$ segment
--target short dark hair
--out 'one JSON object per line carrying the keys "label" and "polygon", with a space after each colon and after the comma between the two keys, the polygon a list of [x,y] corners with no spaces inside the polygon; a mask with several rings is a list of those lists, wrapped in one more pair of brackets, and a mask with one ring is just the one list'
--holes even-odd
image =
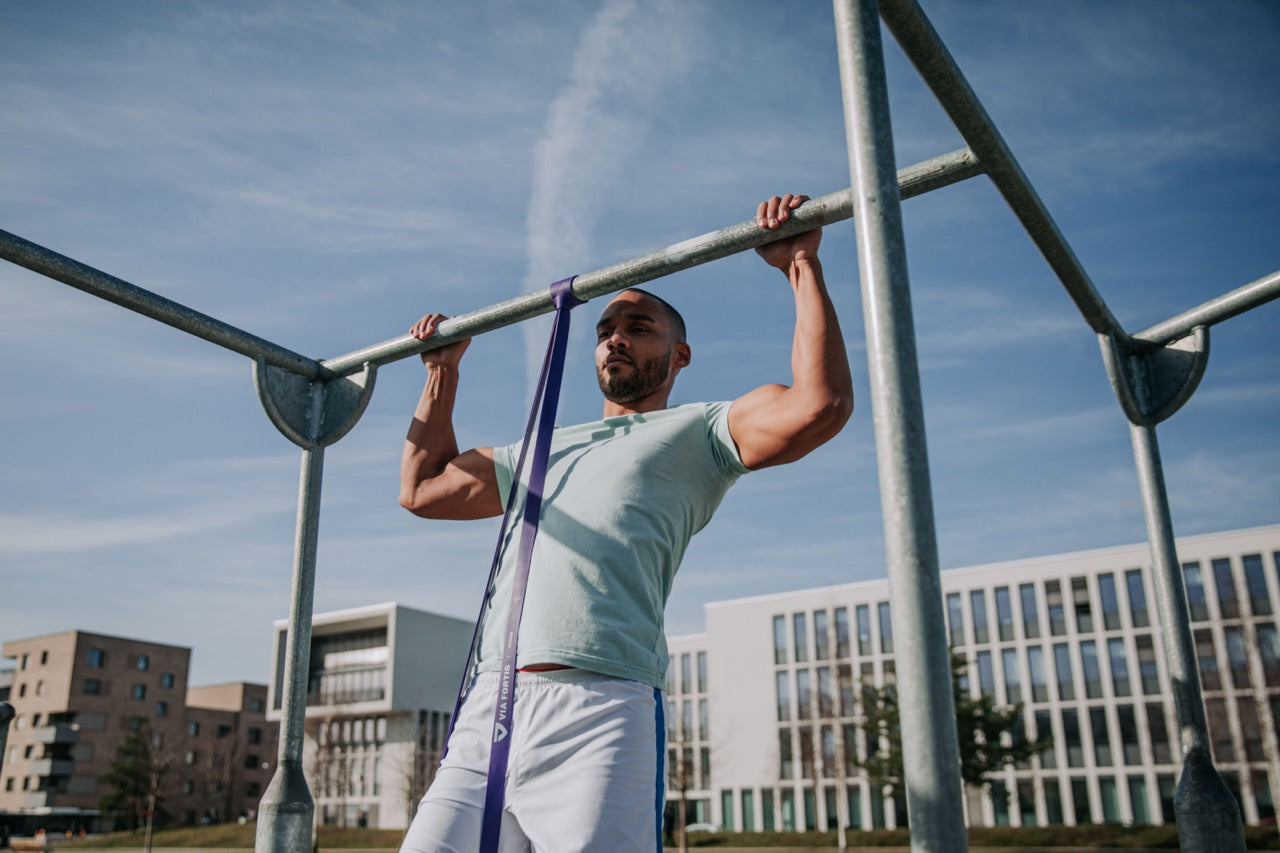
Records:
{"label": "short dark hair", "polygon": [[687,329],[684,319],[678,310],[668,302],[652,292],[636,287],[629,287],[624,290],[643,295],[656,301],[662,306],[672,324],[672,328],[678,343],[687,343]]}

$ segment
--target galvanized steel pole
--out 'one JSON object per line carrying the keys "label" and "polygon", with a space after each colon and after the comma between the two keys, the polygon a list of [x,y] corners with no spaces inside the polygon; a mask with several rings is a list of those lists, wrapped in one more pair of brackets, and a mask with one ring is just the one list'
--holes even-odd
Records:
{"label": "galvanized steel pole", "polygon": [[1154,425],[1129,424],[1146,519],[1163,642],[1179,726],[1184,765],[1175,794],[1174,807],[1181,850],[1197,853],[1246,850],[1238,804],[1211,761],[1206,721],[1181,570],[1178,558]]}
{"label": "galvanized steel pole", "polygon": [[1174,316],[1134,335],[1132,340],[1135,350],[1140,351],[1142,347],[1162,346],[1186,336],[1197,326],[1210,326],[1231,318],[1280,297],[1280,271],[1277,271],[1219,296],[1194,308]]}
{"label": "galvanized steel pole", "polygon": [[943,610],[922,404],[899,199],[894,182],[894,152],[876,0],[835,0],[834,5],[864,309],[872,402],[891,591],[892,620],[901,643],[895,643],[904,770],[913,851],[957,851],[967,849],[958,745],[948,646]]}
{"label": "galvanized steel pole", "polygon": [[302,762],[311,637],[314,584],[324,455],[323,447],[317,444],[303,449],[302,454],[289,627],[286,640],[278,762],[274,775],[260,803],[255,843],[255,853],[305,853],[311,849],[314,824],[314,802],[307,785]]}

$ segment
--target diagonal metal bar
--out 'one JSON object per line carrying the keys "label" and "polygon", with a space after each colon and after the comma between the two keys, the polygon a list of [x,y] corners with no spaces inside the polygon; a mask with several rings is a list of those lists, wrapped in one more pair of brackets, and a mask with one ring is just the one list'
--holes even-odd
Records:
{"label": "diagonal metal bar", "polygon": [[318,361],[299,354],[219,320],[0,229],[0,258],[86,292],[253,359],[261,358],[271,365],[312,380],[334,378]]}
{"label": "diagonal metal bar", "polygon": [[[693,238],[617,264],[577,276],[572,287],[575,296],[584,299],[595,298],[750,249],[801,231],[849,219],[854,215],[850,190],[846,189],[815,198],[800,208],[785,227],[765,232],[751,220]],[[527,294],[446,320],[427,343],[406,335],[323,361],[321,365],[336,375],[346,375],[361,369],[366,363],[379,366],[553,311],[549,288]],[[968,150],[962,149],[901,169],[897,174],[900,198],[907,199],[974,177],[983,171],[976,157]]]}
{"label": "diagonal metal bar", "polygon": [[1123,341],[1124,335],[1119,323],[1105,303],[947,49],[915,0],[881,0],[881,18],[942,106],[969,147],[975,152],[991,179],[1063,285],[1090,327],[1098,334],[1113,334]]}
{"label": "diagonal metal bar", "polygon": [[1134,335],[1135,350],[1140,351],[1164,345],[1185,337],[1198,326],[1210,326],[1239,315],[1280,297],[1280,270],[1270,274],[1206,302],[1192,309],[1174,316]]}

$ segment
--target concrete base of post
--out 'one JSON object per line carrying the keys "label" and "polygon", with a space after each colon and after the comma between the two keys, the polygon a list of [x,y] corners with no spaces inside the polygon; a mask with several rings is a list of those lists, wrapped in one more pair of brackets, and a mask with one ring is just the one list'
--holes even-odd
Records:
{"label": "concrete base of post", "polygon": [[1187,754],[1174,799],[1174,808],[1181,850],[1185,852],[1204,853],[1241,853],[1246,850],[1241,818],[1237,801],[1203,750],[1192,750]]}
{"label": "concrete base of post", "polygon": [[259,805],[255,843],[255,853],[309,853],[313,848],[314,818],[314,804],[299,760],[283,760],[279,765]]}

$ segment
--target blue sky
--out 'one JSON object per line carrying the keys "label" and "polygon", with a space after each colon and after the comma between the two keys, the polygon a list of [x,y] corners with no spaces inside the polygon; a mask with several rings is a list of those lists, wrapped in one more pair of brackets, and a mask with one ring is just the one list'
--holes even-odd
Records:
{"label": "blue sky", "polygon": [[[300,2],[12,4],[0,38],[0,227],[312,357],[330,357],[402,335],[422,312],[462,313],[749,218],[758,199],[780,191],[830,192],[849,185],[830,6],[747,2]],[[192,646],[194,683],[268,679],[271,622],[287,613],[300,453],[266,421],[245,359],[7,263],[0,264],[0,572],[0,640],[79,628]],[[1280,8],[1270,2],[1060,3],[925,1],[923,5],[1115,315],[1133,332],[1280,268]],[[1091,333],[990,184],[980,178],[903,204],[942,566],[947,568],[1141,541],[1145,536],[1129,438]],[[703,602],[886,574],[852,225],[828,228],[821,252],[854,365],[858,410],[842,436],[798,464],[745,477],[690,549],[667,612],[672,634],[700,630]],[[419,521],[396,505],[399,451],[423,373],[414,359],[382,368],[370,408],[351,434],[327,451],[315,606],[321,611],[390,600],[471,619],[478,604],[496,525]],[[1214,329],[1208,373],[1192,402],[1158,430],[1180,535],[1280,522],[1280,306],[1272,304]],[[786,282],[752,256],[738,256],[653,284],[688,317],[695,361],[678,383],[675,402],[733,398],[764,382],[786,381],[792,311]],[[547,327],[541,320],[478,338],[466,356],[456,424],[464,445],[513,441],[523,423],[528,376]],[[899,166],[960,148],[959,138],[890,40],[886,41]],[[560,421],[598,417],[587,330],[600,306],[579,308]]]}

